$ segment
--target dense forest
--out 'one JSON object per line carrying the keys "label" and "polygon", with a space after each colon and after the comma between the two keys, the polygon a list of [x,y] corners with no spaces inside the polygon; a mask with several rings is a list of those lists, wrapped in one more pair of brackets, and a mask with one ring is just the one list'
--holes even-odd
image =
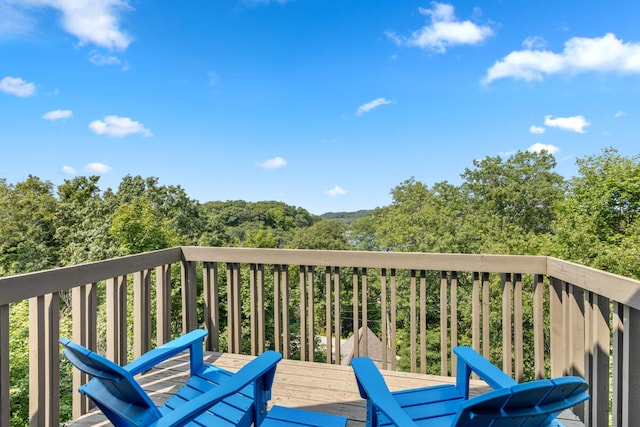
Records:
{"label": "dense forest", "polygon": [[[357,250],[551,255],[640,280],[640,156],[625,157],[609,147],[598,154],[577,160],[578,174],[569,180],[555,172],[556,160],[551,153],[518,152],[505,158],[498,156],[475,161],[462,172],[460,186],[444,181],[429,186],[411,177],[391,190],[392,204],[368,211],[332,213],[316,216],[301,208],[274,201],[248,202],[239,200],[201,202],[190,198],[180,186],[161,185],[155,177],[125,176],[117,189],[101,189],[99,176],[81,176],[70,179],[58,186],[34,176],[15,184],[0,178],[0,277],[99,260],[180,245]],[[11,306],[12,390],[13,420],[24,420],[28,393],[27,375],[17,374],[28,369],[21,354],[26,351],[28,306],[23,303]],[[63,299],[62,334],[68,326],[69,307]]]}

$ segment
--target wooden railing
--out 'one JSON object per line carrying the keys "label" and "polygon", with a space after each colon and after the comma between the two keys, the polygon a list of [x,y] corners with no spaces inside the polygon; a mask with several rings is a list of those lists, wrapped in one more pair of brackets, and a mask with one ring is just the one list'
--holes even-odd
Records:
{"label": "wooden railing", "polygon": [[[270,347],[283,353],[284,357],[338,363],[343,357],[339,338],[352,334],[358,336],[359,326],[370,326],[383,343],[395,343],[382,352],[381,367],[397,369],[397,348],[403,348],[401,363],[412,371],[443,375],[456,374],[450,350],[458,344],[470,344],[517,380],[577,374],[589,381],[591,400],[574,410],[588,426],[632,426],[640,417],[640,311],[640,285],[637,281],[548,257],[370,252],[180,247],[111,260],[0,279],[0,426],[10,425],[9,305],[29,299],[29,341],[30,423],[35,426],[59,425],[60,365],[58,339],[60,332],[60,298],[71,292],[72,339],[122,364],[181,333],[203,326],[208,330],[207,350],[258,354]],[[74,392],[73,418],[88,411],[89,403]],[[353,346],[353,356],[367,355],[368,335],[363,332],[360,345]],[[172,309],[172,277],[179,287],[180,310]],[[88,379],[74,372],[73,389]],[[318,345],[320,335],[326,336],[326,346]]]}

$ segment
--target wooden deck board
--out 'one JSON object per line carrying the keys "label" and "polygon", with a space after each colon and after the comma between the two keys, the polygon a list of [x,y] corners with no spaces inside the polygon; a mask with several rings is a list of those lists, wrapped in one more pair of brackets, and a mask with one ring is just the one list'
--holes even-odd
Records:
{"label": "wooden deck board", "polygon": [[[287,360],[282,360],[278,365],[274,382],[270,404],[304,409],[345,416],[349,418],[348,427],[363,427],[366,415],[365,401],[360,398],[351,367]],[[156,404],[160,405],[179,388],[186,379],[189,368],[188,356],[184,354],[165,362],[150,372],[139,376],[139,380],[145,390],[149,393]],[[454,378],[390,371],[382,371],[390,390],[394,390],[443,384],[454,383]],[[224,353],[205,353],[206,363],[210,363],[235,372],[253,357]],[[68,425],[70,427],[103,426],[111,425],[99,411],[95,410]],[[566,427],[584,427],[571,412],[565,411],[560,418]],[[482,381],[473,381],[472,395],[483,392],[487,387]]]}

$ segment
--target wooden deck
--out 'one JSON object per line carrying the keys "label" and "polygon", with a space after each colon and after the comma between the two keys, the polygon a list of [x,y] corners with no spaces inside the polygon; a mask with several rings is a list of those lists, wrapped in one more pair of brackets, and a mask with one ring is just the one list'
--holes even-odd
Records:
{"label": "wooden deck", "polygon": [[[271,404],[293,407],[345,416],[349,418],[348,427],[361,427],[365,426],[366,405],[359,395],[354,375],[350,367],[289,360],[282,360],[278,365],[272,392]],[[149,373],[140,376],[139,380],[145,390],[149,392],[155,402],[159,405],[183,383],[189,370],[187,354],[172,359],[160,365]],[[453,378],[399,372],[382,371],[390,390],[419,387],[455,382]],[[223,353],[205,353],[205,359],[207,363],[215,364],[231,371],[236,371],[253,357],[249,356]],[[99,411],[94,411],[69,424],[68,427],[105,426],[111,425]],[[565,411],[560,418],[566,427],[584,427],[571,412]],[[474,394],[480,393],[488,387],[482,382],[472,380]]]}

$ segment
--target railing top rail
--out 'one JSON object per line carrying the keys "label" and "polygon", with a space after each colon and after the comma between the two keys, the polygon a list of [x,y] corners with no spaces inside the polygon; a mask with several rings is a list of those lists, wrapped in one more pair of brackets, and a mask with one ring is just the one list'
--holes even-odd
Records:
{"label": "railing top rail", "polygon": [[505,272],[548,275],[640,310],[640,281],[609,273],[547,256],[515,256],[509,255],[418,253],[354,251],[204,247],[184,246],[91,263],[8,277],[0,279],[0,305],[6,304],[128,274],[162,265],[180,261],[223,262],[260,264],[402,269],[445,271],[491,272],[501,273]]}
{"label": "railing top rail", "polygon": [[128,274],[166,264],[182,261],[182,252],[180,247],[173,248],[90,263],[7,277],[0,279],[0,306],[30,298],[57,292],[75,287],[108,279]]}
{"label": "railing top rail", "polygon": [[547,265],[548,275],[553,277],[578,286],[586,290],[605,297],[617,302],[627,305],[635,309],[640,310],[640,281],[607,272],[578,264],[550,257],[549,256]]}
{"label": "railing top rail", "polygon": [[278,265],[297,265],[343,267],[389,268],[404,269],[447,271],[512,272],[535,274],[546,274],[546,256],[521,256],[465,254],[419,253],[324,250],[274,249],[230,248],[214,247],[182,247],[185,259],[189,261],[250,263]]}

